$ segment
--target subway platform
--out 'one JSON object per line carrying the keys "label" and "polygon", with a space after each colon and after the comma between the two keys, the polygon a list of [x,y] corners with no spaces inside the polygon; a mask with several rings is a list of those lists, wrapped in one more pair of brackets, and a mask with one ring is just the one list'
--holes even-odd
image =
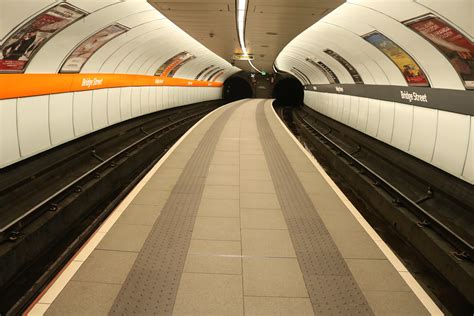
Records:
{"label": "subway platform", "polygon": [[28,315],[254,315],[411,315],[442,314],[424,290],[330,179],[324,171],[288,131],[273,110],[272,100],[253,99],[234,102],[212,112],[181,138],[118,207],[30,308]]}

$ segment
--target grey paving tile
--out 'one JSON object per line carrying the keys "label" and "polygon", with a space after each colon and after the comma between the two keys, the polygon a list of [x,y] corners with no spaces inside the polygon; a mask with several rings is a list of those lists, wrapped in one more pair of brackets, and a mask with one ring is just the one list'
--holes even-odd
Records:
{"label": "grey paving tile", "polygon": [[214,185],[206,185],[203,192],[203,196],[201,197],[208,199],[232,199],[239,200],[240,195],[239,186]]}
{"label": "grey paving tile", "polygon": [[330,232],[337,231],[365,231],[364,229],[353,215],[349,212],[346,214],[333,214],[324,212],[319,214],[324,224]]}
{"label": "grey paving tile", "polygon": [[261,170],[266,171],[264,170],[269,170],[267,165],[266,162],[254,162],[256,163],[248,162],[241,162],[240,164],[241,170]]}
{"label": "grey paving tile", "polygon": [[141,225],[115,224],[105,236],[96,248],[99,249],[125,251],[138,252],[142,247],[151,229],[151,226]]}
{"label": "grey paving tile", "polygon": [[347,208],[343,203],[336,195],[332,196],[325,196],[313,194],[309,196],[316,210],[320,213],[326,213],[330,215],[338,215],[345,214],[352,215]]}
{"label": "grey paving tile", "polygon": [[[152,205],[160,206],[162,207],[170,195],[170,191],[165,189],[164,187],[159,186],[155,187],[154,184],[150,180],[148,185],[141,190],[133,200],[131,203],[133,204]],[[172,187],[165,187],[170,188]],[[174,182],[173,185],[174,187]]]}
{"label": "grey paving tile", "polygon": [[290,297],[308,297],[308,295],[300,269],[296,258],[244,258],[243,259],[244,287],[244,296],[267,296]]}
{"label": "grey paving tile", "polygon": [[346,259],[346,262],[351,272],[362,291],[390,291],[401,292],[399,291],[411,292],[411,290],[392,265],[388,260],[368,259]]}
{"label": "grey paving tile", "polygon": [[376,291],[363,291],[366,297],[370,306],[374,312],[375,315],[424,315],[429,315],[429,313],[418,299],[412,292]]}
{"label": "grey paving tile", "polygon": [[223,174],[231,176],[238,176],[240,171],[239,166],[237,165],[213,165],[211,164],[208,171],[208,175],[223,175]]}
{"label": "grey paving tile", "polygon": [[240,217],[239,200],[231,199],[212,199],[202,198],[197,214],[197,216],[202,216],[225,217],[233,217],[238,218]]}
{"label": "grey paving tile", "polygon": [[81,266],[72,279],[78,281],[83,281],[101,283],[122,284],[125,280],[137,256],[137,253],[120,251],[98,250],[94,250],[85,262]]}
{"label": "grey paving tile", "polygon": [[242,180],[241,178],[240,188],[241,192],[258,193],[275,193],[275,189],[272,181],[247,180]]}
{"label": "grey paving tile", "polygon": [[107,315],[119,291],[121,286],[116,284],[111,284],[87,282],[70,281],[56,299],[47,311],[45,315]]}
{"label": "grey paving tile", "polygon": [[209,217],[197,217],[196,219],[195,226],[193,232],[192,239],[222,240],[240,240],[240,218]]}
{"label": "grey paving tile", "polygon": [[241,241],[232,241],[210,240],[191,240],[189,251],[188,254],[213,255],[222,255],[237,256],[241,255]]}
{"label": "grey paving tile", "polygon": [[173,315],[243,315],[242,275],[208,274],[183,273],[180,284],[173,311]]}
{"label": "grey paving tile", "polygon": [[257,316],[290,315],[310,316],[314,315],[310,299],[308,298],[297,298],[275,297],[258,297],[244,296],[245,314],[247,316]]}
{"label": "grey paving tile", "polygon": [[386,259],[385,255],[381,251],[372,239],[368,235],[365,231],[336,230],[330,233],[339,250],[343,258],[350,258],[359,259],[363,258],[374,259]]}
{"label": "grey paving tile", "polygon": [[288,229],[285,220],[281,211],[279,210],[252,209],[241,209],[241,227],[249,229]]}
{"label": "grey paving tile", "polygon": [[[181,174],[183,170],[182,168],[159,168],[155,174],[153,175],[151,179],[167,178],[174,179],[178,179]],[[194,151],[190,151],[191,154]]]}
{"label": "grey paving tile", "polygon": [[118,224],[146,225],[153,225],[158,217],[160,213],[161,207],[154,205],[130,204],[122,214],[117,221]]}
{"label": "grey paving tile", "polygon": [[266,193],[255,193],[241,192],[240,197],[240,205],[242,208],[259,209],[280,209],[280,207],[276,194]]}
{"label": "grey paving tile", "polygon": [[242,239],[242,252],[244,256],[253,256],[276,257],[296,257],[295,251],[288,232],[287,230],[268,230],[246,229],[241,229]]}
{"label": "grey paving tile", "polygon": [[184,272],[193,273],[206,273],[227,274],[231,274],[242,275],[241,257],[233,257],[218,255],[198,255],[188,254],[185,264],[184,268]]}
{"label": "grey paving tile", "polygon": [[[216,155],[212,158],[211,163],[211,165],[231,165],[238,166],[239,164],[239,156],[232,152],[216,152]],[[231,156],[220,155],[223,153],[229,153],[233,155]]]}
{"label": "grey paving tile", "polygon": [[243,165],[266,165],[267,163],[264,154],[260,155],[256,155],[254,154],[250,155],[240,154],[240,163]]}
{"label": "grey paving tile", "polygon": [[268,181],[272,181],[272,178],[270,173],[269,170],[240,170],[240,179],[243,180],[249,180]]}
{"label": "grey paving tile", "polygon": [[225,175],[219,174],[211,174],[207,176],[206,181],[206,185],[225,185],[238,186],[240,182],[239,176],[237,175],[229,175],[223,174]]}

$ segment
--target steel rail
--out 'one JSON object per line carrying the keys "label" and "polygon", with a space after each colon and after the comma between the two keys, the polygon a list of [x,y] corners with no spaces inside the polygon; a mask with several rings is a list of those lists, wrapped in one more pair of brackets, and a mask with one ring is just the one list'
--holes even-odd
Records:
{"label": "steel rail", "polygon": [[297,113],[297,118],[312,130],[317,133],[339,151],[348,159],[358,164],[358,166],[375,178],[379,186],[381,185],[394,193],[404,201],[394,201],[398,204],[402,205],[418,218],[423,221],[420,226],[426,226],[430,225],[435,230],[449,242],[453,246],[457,249],[463,251],[457,255],[461,257],[473,258],[474,248],[472,244],[463,238],[432,215],[413,201],[399,190],[388,182],[381,176],[362,162],[353,156],[312,125],[306,118],[308,116],[312,116],[306,112],[306,117],[301,117],[301,115]]}
{"label": "steel rail", "polygon": [[[140,144],[154,137],[158,134],[163,134],[172,127],[178,126],[183,123],[208,112],[208,110],[204,110],[177,121],[172,122],[161,128],[155,131],[150,133],[126,147],[110,157],[106,159],[62,188],[41,201],[20,216],[10,222],[0,229],[1,240],[4,240],[6,233],[10,233],[14,232],[15,226],[27,217],[37,212],[47,204],[56,205],[51,202],[62,194],[77,187],[80,182],[87,178],[95,175],[97,171],[105,167],[113,166],[113,161]],[[24,227],[20,225],[19,229]]]}

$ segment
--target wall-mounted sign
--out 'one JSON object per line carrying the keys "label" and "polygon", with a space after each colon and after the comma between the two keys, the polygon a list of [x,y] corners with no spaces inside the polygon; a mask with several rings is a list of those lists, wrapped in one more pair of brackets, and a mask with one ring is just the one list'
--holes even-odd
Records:
{"label": "wall-mounted sign", "polygon": [[322,62],[320,61],[316,62],[312,59],[310,58],[306,58],[307,63],[308,62],[320,70],[325,76],[329,82],[329,83],[333,84],[337,84],[341,82],[339,80],[338,78],[334,72],[326,65]]}
{"label": "wall-mounted sign", "polygon": [[473,116],[474,111],[472,91],[448,89],[432,89],[428,87],[410,87],[404,86],[382,85],[366,84],[362,85],[348,84],[319,84],[317,85],[308,85],[304,87],[308,91],[315,91],[319,93],[327,93],[343,95],[347,95],[385,101],[400,103],[445,111],[450,112]]}
{"label": "wall-mounted sign", "polygon": [[50,38],[69,25],[86,15],[88,13],[66,3],[61,3],[45,11],[34,17],[23,26],[12,34],[4,43],[0,49],[0,72],[23,72],[29,62],[35,54]]}
{"label": "wall-mounted sign", "polygon": [[215,81],[224,74],[224,70],[221,70],[212,77],[211,78],[209,81],[213,82]]}
{"label": "wall-mounted sign", "polygon": [[203,69],[196,75],[195,80],[200,80],[200,78],[205,72],[214,67],[215,67],[214,65],[210,65]]}
{"label": "wall-mounted sign", "polygon": [[159,76],[168,77],[168,76],[173,69],[179,66],[183,63],[190,60],[187,59],[193,59],[196,57],[188,52],[184,51],[174,56],[169,59],[159,67],[159,69],[155,72],[155,76]]}
{"label": "wall-mounted sign", "polygon": [[254,55],[252,54],[234,54],[233,56],[233,60],[242,61],[249,61],[254,60]]}
{"label": "wall-mounted sign", "polygon": [[177,65],[172,69],[169,72],[167,76],[168,77],[174,77],[174,76],[179,69],[184,65],[192,60],[196,59],[196,56],[192,55],[185,59]]}
{"label": "wall-mounted sign", "polygon": [[438,17],[433,15],[427,15],[404,22],[407,26],[428,40],[446,56],[464,82],[465,87],[469,89],[474,89],[474,43],[469,39],[458,31],[453,27]]}
{"label": "wall-mounted sign", "polygon": [[61,73],[76,73],[80,72],[83,66],[96,51],[101,47],[114,38],[124,33],[130,29],[119,24],[113,24],[99,31],[85,40],[74,49],[63,64],[60,70]]}
{"label": "wall-mounted sign", "polygon": [[207,79],[204,80],[208,81],[212,81],[211,79],[218,73],[222,70],[224,69],[220,67],[217,68],[210,73],[207,78]]}
{"label": "wall-mounted sign", "polygon": [[429,86],[429,82],[423,71],[408,53],[395,43],[384,35],[378,32],[373,32],[362,37],[386,55],[399,69],[402,73],[409,86]]}
{"label": "wall-mounted sign", "polygon": [[325,49],[324,52],[335,59],[336,60],[347,70],[353,79],[356,84],[364,84],[364,83],[360,75],[356,69],[345,59],[337,53],[332,50],[328,49]]}
{"label": "wall-mounted sign", "polygon": [[311,85],[311,82],[308,76],[300,70],[298,68],[294,67],[291,70],[296,76],[300,78],[301,81],[305,84]]}

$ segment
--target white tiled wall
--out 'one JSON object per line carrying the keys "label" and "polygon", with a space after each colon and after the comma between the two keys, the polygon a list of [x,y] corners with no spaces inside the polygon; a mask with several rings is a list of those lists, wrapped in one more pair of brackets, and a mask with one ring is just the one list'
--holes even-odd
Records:
{"label": "white tiled wall", "polygon": [[474,117],[443,111],[404,104],[352,96],[316,92],[307,90],[305,94],[305,104],[319,112],[338,121],[354,128],[436,166],[443,170],[474,184]]}
{"label": "white tiled wall", "polygon": [[210,100],[220,99],[222,94],[222,88],[210,87],[154,87],[131,87],[106,89],[13,99],[0,100],[0,168],[4,167],[18,161],[73,139],[128,119],[168,108]]}

